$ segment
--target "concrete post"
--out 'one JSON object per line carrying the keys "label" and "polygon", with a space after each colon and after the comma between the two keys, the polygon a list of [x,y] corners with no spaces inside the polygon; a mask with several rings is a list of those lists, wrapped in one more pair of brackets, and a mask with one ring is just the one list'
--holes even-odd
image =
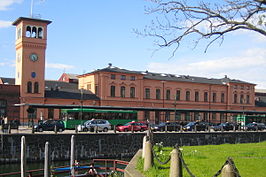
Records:
{"label": "concrete post", "polygon": [[194,128],[194,132],[197,133],[197,125],[195,125]]}
{"label": "concrete post", "polygon": [[182,174],[182,163],[180,157],[179,159],[180,155],[179,153],[180,153],[177,149],[173,149],[171,153],[170,171],[170,173],[169,177],[180,177],[184,176]]}
{"label": "concrete post", "polygon": [[145,144],[146,146],[147,136],[144,136],[143,139],[143,143],[142,154],[142,158],[145,158],[145,146],[146,148]]}
{"label": "concrete post", "polygon": [[208,125],[208,131],[210,134],[211,129],[210,125]]}
{"label": "concrete post", "polygon": [[57,133],[57,126],[55,124],[54,131],[56,135]]}
{"label": "concrete post", "polygon": [[169,131],[167,129],[167,125],[165,125],[165,132]]}
{"label": "concrete post", "polygon": [[183,131],[183,125],[181,125],[180,130],[181,134]]}
{"label": "concrete post", "polygon": [[150,140],[149,142],[148,140],[145,144],[145,150],[144,165],[144,171],[146,171],[152,167],[153,163],[152,147]]}
{"label": "concrete post", "polygon": [[8,133],[11,134],[11,124],[9,122],[8,127]]}
{"label": "concrete post", "polygon": [[75,137],[73,134],[71,137],[71,151],[70,158],[70,162],[71,176],[74,176],[75,174],[74,164],[75,160]]}
{"label": "concrete post", "polygon": [[78,129],[76,124],[75,126],[75,131],[76,135],[78,133]]}
{"label": "concrete post", "polygon": [[114,132],[116,135],[116,125],[114,125]]}
{"label": "concrete post", "polygon": [[222,125],[221,128],[221,132],[224,132],[224,129]]}
{"label": "concrete post", "polygon": [[45,157],[44,161],[45,159],[44,164],[44,177],[50,177],[51,175],[50,170],[51,172],[50,165],[50,155],[49,142],[46,142],[45,145]]}
{"label": "concrete post", "polygon": [[134,127],[135,126],[131,125],[131,129],[132,135],[134,132]]}
{"label": "concrete post", "polygon": [[222,168],[221,177],[235,177],[235,173],[234,173],[232,165],[228,164],[227,164]]}
{"label": "concrete post", "polygon": [[25,136],[22,136],[21,139],[21,177],[26,177],[26,145]]}

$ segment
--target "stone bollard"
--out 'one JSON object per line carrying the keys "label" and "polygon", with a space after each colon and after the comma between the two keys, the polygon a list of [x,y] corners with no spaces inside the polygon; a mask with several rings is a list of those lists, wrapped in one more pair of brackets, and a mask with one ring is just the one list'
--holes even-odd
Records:
{"label": "stone bollard", "polygon": [[134,127],[135,126],[131,125],[131,132],[133,135],[134,131]]}
{"label": "stone bollard", "polygon": [[46,142],[45,145],[45,152],[44,167],[44,177],[49,177],[51,176],[50,163],[50,157],[49,142]]}
{"label": "stone bollard", "polygon": [[165,134],[168,130],[167,129],[167,125],[165,125]]}
{"label": "stone bollard", "polygon": [[153,163],[152,147],[150,140],[149,142],[148,140],[145,144],[145,150],[144,165],[144,171],[146,171],[152,167]]}
{"label": "stone bollard", "polygon": [[34,126],[32,126],[32,134],[36,133],[35,132]]}
{"label": "stone bollard", "polygon": [[8,134],[11,134],[11,124],[9,124],[8,127]]}
{"label": "stone bollard", "polygon": [[21,170],[20,168],[21,172],[21,177],[26,177],[26,145],[25,136],[22,136],[21,139]]}
{"label": "stone bollard", "polygon": [[171,153],[170,169],[170,172],[169,177],[180,177],[184,176],[182,174],[182,163],[180,157],[179,159],[180,155],[180,151],[176,149],[173,149]]}
{"label": "stone bollard", "polygon": [[258,132],[258,126],[256,126],[256,132]]}
{"label": "stone bollard", "polygon": [[71,148],[70,152],[71,150],[70,155],[70,164],[71,176],[74,176],[75,174],[74,164],[75,160],[75,137],[73,134],[71,137]]}
{"label": "stone bollard", "polygon": [[226,164],[222,169],[221,173],[221,177],[235,177],[235,173],[234,173],[232,165],[228,164]]}
{"label": "stone bollard", "polygon": [[98,133],[98,126],[96,126],[95,129],[95,133]]}
{"label": "stone bollard", "polygon": [[54,131],[56,135],[57,133],[57,126],[55,124]]}
{"label": "stone bollard", "polygon": [[78,134],[78,128],[77,127],[79,126],[75,125],[75,133]]}
{"label": "stone bollard", "polygon": [[181,134],[183,131],[183,126],[181,125],[180,130]]}
{"label": "stone bollard", "polygon": [[116,125],[114,125],[114,132],[116,135]]}
{"label": "stone bollard", "polygon": [[210,134],[211,129],[210,125],[208,125],[208,131]]}
{"label": "stone bollard", "polygon": [[224,132],[224,128],[225,127],[221,126],[221,132]]}
{"label": "stone bollard", "polygon": [[143,146],[142,151],[142,158],[146,157],[145,156],[145,145],[147,140],[147,136],[144,136],[143,139],[143,144],[142,148]]}
{"label": "stone bollard", "polygon": [[233,131],[236,132],[236,126],[234,124]]}
{"label": "stone bollard", "polygon": [[197,133],[197,125],[195,125],[194,128],[194,132]]}

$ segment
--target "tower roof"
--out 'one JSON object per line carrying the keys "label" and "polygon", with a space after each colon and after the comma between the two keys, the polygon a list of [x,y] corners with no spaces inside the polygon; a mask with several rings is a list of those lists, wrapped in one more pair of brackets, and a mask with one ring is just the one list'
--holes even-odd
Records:
{"label": "tower roof", "polygon": [[41,19],[33,18],[23,17],[19,17],[17,20],[12,23],[12,25],[17,25],[18,24],[23,20],[31,21],[40,22],[48,24],[50,24],[52,21]]}

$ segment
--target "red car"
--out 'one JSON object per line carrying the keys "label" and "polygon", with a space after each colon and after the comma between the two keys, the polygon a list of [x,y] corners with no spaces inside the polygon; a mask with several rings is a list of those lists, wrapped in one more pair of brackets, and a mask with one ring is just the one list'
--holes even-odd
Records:
{"label": "red car", "polygon": [[141,122],[130,122],[126,123],[127,124],[121,126],[117,126],[116,129],[117,131],[122,132],[132,131],[132,127],[133,129],[133,131],[144,131],[148,129],[147,125]]}

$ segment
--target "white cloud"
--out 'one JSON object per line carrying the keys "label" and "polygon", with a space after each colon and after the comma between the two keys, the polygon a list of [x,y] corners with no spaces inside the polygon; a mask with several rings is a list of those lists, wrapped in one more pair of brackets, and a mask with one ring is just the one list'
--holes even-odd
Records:
{"label": "white cloud", "polygon": [[71,69],[75,67],[71,65],[62,64],[58,63],[47,63],[46,66],[46,68],[61,69]]}
{"label": "white cloud", "polygon": [[266,76],[265,72],[266,66],[266,50],[263,48],[259,49],[251,49],[245,52],[240,56],[235,56],[210,60],[204,60],[197,62],[193,61],[193,59],[187,59],[177,60],[166,63],[151,63],[147,66],[149,71],[164,73],[172,73],[182,75],[190,75],[203,77],[214,78],[222,78],[225,74],[232,79],[238,79],[249,82],[253,83],[258,84],[258,87],[262,88],[262,87],[266,88],[266,80],[265,76]]}
{"label": "white cloud", "polygon": [[4,28],[9,27],[13,24],[12,23],[11,21],[4,21],[0,20],[0,28]]}
{"label": "white cloud", "polygon": [[22,0],[0,0],[0,11],[8,10],[8,7],[15,3],[21,3],[24,1]]}

